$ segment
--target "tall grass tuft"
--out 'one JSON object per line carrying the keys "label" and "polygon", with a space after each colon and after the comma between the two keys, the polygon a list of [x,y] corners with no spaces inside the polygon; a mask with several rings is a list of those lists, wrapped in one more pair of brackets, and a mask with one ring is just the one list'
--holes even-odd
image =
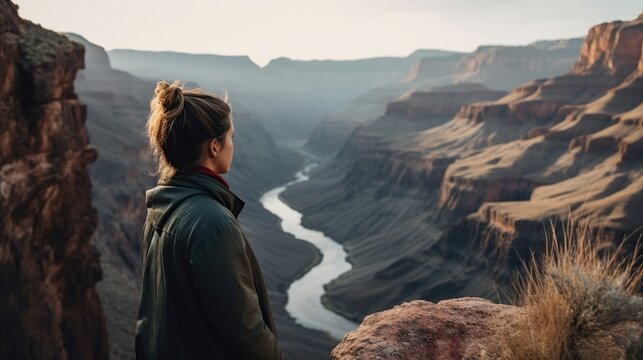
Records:
{"label": "tall grass tuft", "polygon": [[593,239],[588,222],[579,222],[569,219],[563,229],[562,240],[557,234],[555,223],[551,225],[551,231],[547,237],[546,253],[538,260],[534,256],[529,264],[525,264],[526,273],[516,281],[517,304],[522,308],[519,315],[507,323],[498,325],[496,333],[483,344],[480,356],[484,359],[514,359],[521,360],[576,359],[588,360],[629,359],[643,359],[643,299],[639,294],[643,272],[639,254],[639,240],[631,253],[626,255],[624,245],[627,238],[614,250],[601,249],[601,239]]}

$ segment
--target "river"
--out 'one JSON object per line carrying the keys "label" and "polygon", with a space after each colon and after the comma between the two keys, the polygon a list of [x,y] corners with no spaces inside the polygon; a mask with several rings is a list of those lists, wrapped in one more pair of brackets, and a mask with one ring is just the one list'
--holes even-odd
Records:
{"label": "river", "polygon": [[301,225],[302,214],[291,208],[280,199],[279,195],[291,185],[308,180],[308,171],[317,164],[310,164],[296,174],[294,180],[268,191],[261,196],[260,202],[266,209],[280,218],[283,231],[291,234],[298,239],[309,242],[319,249],[323,257],[321,262],[300,278],[292,283],[287,292],[289,298],[285,308],[297,323],[305,327],[325,332],[340,341],[346,333],[355,329],[357,324],[324,307],[321,302],[321,297],[324,292],[323,285],[347,271],[351,269],[351,264],[346,261],[346,253],[341,245],[319,231],[308,229]]}

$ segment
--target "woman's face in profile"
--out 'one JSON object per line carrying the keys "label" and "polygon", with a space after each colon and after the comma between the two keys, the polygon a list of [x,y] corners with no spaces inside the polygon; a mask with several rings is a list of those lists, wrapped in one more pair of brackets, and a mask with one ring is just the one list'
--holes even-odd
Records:
{"label": "woman's face in profile", "polygon": [[215,164],[217,171],[218,172],[223,174],[228,172],[230,168],[232,162],[233,156],[233,150],[234,146],[233,142],[234,132],[235,131],[233,122],[231,119],[231,126],[227,133],[226,132],[225,142],[222,148],[220,148],[219,153],[216,159]]}

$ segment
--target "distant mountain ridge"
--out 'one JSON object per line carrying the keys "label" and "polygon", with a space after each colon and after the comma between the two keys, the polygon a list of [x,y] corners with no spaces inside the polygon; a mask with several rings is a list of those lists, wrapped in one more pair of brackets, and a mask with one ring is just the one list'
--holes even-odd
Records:
{"label": "distant mountain ridge", "polygon": [[555,76],[567,72],[576,59],[583,41],[582,38],[556,40],[544,40],[521,46],[484,45],[477,48],[473,53],[442,54],[438,56],[416,59],[408,70],[402,81],[371,89],[357,97],[353,101],[329,115],[316,125],[306,144],[306,149],[324,157],[339,151],[353,129],[359,124],[375,118],[384,113],[385,104],[396,99],[408,91],[419,90],[427,91],[443,85],[463,83],[480,83],[494,90],[509,90],[527,81],[538,78]]}
{"label": "distant mountain ridge", "polygon": [[195,81],[208,90],[217,91],[225,88],[231,95],[232,102],[250,108],[268,110],[254,112],[277,141],[291,141],[307,137],[315,123],[321,118],[347,103],[356,96],[371,88],[400,81],[405,75],[416,56],[422,53],[428,56],[443,56],[457,53],[437,50],[425,50],[408,57],[386,57],[340,61],[326,60],[303,61],[284,58],[273,59],[267,66],[260,68],[246,57],[233,57],[180,54],[161,52],[145,52],[129,50],[113,50],[108,53],[114,67],[144,78],[174,80]]}

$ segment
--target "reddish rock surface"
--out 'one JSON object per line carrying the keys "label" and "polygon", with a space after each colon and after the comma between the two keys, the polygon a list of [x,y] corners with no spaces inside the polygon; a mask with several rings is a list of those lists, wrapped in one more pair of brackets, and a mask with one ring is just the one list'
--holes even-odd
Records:
{"label": "reddish rock surface", "polygon": [[512,306],[495,304],[481,298],[462,298],[442,301],[436,304],[426,301],[418,300],[404,303],[388,310],[368,315],[357,329],[347,334],[342,341],[331,353],[331,360],[373,359],[414,359],[437,360],[475,359],[476,349],[482,339],[492,334],[492,323],[517,313],[520,309]]}
{"label": "reddish rock surface", "polygon": [[584,43],[581,49],[580,55],[571,72],[577,74],[600,73],[614,75],[626,75],[635,70],[641,58],[641,44],[643,41],[643,34],[640,23],[643,18],[642,13],[637,20],[628,22],[618,21],[596,25],[590,30]]}
{"label": "reddish rock surface", "polygon": [[91,205],[91,186],[86,166],[97,158],[97,152],[88,145],[88,135],[85,127],[86,109],[74,93],[73,84],[76,72],[83,67],[84,48],[59,35],[19,18],[16,5],[4,0],[0,4],[0,144],[0,325],[0,359],[107,359],[107,337],[102,307],[93,285],[101,279],[102,273],[97,253],[88,241],[96,226],[96,212]]}

